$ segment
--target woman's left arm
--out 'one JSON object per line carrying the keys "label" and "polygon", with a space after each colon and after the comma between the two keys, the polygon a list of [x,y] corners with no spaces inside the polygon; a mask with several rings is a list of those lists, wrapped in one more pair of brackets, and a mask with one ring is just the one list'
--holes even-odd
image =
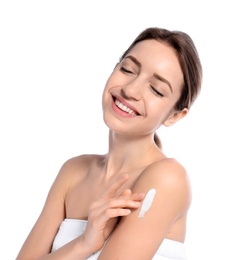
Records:
{"label": "woman's left arm", "polygon": [[[139,209],[133,210],[131,214],[125,217],[122,217],[121,221],[113,232],[109,240],[99,256],[98,260],[131,260],[135,259],[150,260],[155,254],[164,239],[173,226],[180,218],[185,217],[189,208],[191,200],[191,191],[188,177],[185,170],[178,162],[173,159],[166,159],[156,163],[144,170],[136,182],[132,190],[134,192],[143,192],[147,193],[149,190],[153,189],[149,197],[149,202],[141,207]],[[143,209],[148,210],[143,213]]]}

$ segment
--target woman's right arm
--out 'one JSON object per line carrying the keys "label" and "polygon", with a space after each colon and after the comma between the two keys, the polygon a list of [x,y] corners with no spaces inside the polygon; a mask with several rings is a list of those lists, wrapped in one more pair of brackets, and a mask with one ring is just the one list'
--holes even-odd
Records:
{"label": "woman's right arm", "polygon": [[125,216],[129,215],[131,211],[130,209],[135,209],[140,206],[140,202],[143,198],[145,194],[134,194],[129,190],[124,191],[119,197],[115,197],[116,192],[127,180],[129,176],[124,176],[115,183],[96,201],[91,205],[89,214],[88,223],[84,234],[73,240],[59,249],[51,253],[52,244],[61,223],[65,217],[65,197],[73,177],[71,173],[75,171],[75,163],[71,160],[62,167],[51,188],[42,211],[38,219],[23,245],[16,259],[17,260],[55,260],[53,259],[76,260],[87,259],[90,255],[101,249],[106,239],[112,231],[115,225],[118,216]]}
{"label": "woman's right arm", "polygon": [[78,259],[85,259],[90,253],[84,244],[82,238],[77,239],[63,248],[53,253],[50,253],[53,241],[55,237],[59,227],[61,223],[65,217],[65,197],[71,182],[71,178],[75,171],[76,164],[75,159],[71,159],[65,163],[60,170],[60,171],[52,185],[49,192],[44,206],[40,215],[25,241],[16,259],[16,260],[51,259],[75,259],[74,254],[78,252],[80,248],[84,258],[79,257]]}

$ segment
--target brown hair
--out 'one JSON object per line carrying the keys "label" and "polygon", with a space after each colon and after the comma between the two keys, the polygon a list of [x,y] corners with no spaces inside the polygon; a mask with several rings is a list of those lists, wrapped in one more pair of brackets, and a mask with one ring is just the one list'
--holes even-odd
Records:
{"label": "brown hair", "polygon": [[[202,78],[202,68],[198,53],[195,46],[193,41],[189,35],[183,32],[179,31],[170,31],[166,29],[155,27],[150,27],[141,32],[128,48],[123,54],[120,58],[120,62],[124,58],[137,43],[145,40],[152,39],[162,42],[166,43],[175,50],[182,70],[184,79],[184,83],[182,88],[181,95],[179,99],[175,105],[175,109],[182,111],[185,107],[189,109],[195,100],[199,93],[201,88]],[[155,143],[161,148],[161,143],[156,133],[155,132],[154,139]]]}

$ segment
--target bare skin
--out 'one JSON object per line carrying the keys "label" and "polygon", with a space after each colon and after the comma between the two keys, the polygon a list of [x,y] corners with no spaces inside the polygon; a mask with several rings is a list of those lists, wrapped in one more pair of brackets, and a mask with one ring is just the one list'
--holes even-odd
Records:
{"label": "bare skin", "polygon": [[[186,223],[186,217],[191,201],[191,190],[187,174],[183,166],[175,160],[166,157],[153,141],[154,132],[162,125],[171,126],[187,114],[187,110],[175,111],[173,108],[180,95],[183,78],[179,63],[174,51],[168,46],[154,40],[146,40],[136,45],[125,60],[115,68],[107,82],[103,95],[103,110],[105,122],[110,129],[109,140],[109,152],[105,155],[83,155],[70,159],[64,164],[52,186],[41,214],[19,253],[17,259],[63,259],[67,260],[84,259],[100,249],[110,234],[110,238],[103,249],[98,260],[131,260],[135,259],[150,260],[165,238],[181,242],[185,241]],[[88,224],[84,234],[51,254],[51,246],[61,223],[65,218],[78,219],[88,219]],[[151,207],[142,219],[137,217],[145,194],[153,188],[157,191]],[[136,113],[122,111],[115,103],[117,99]],[[152,76],[156,73],[160,74],[170,82],[171,87],[164,82]],[[152,86],[164,93],[164,97],[158,96]],[[121,217],[120,221],[116,227],[117,217]]]}

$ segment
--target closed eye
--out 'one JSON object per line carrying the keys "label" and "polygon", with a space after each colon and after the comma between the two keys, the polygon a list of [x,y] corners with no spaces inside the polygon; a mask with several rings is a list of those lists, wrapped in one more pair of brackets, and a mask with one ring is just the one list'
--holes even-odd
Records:
{"label": "closed eye", "polygon": [[154,93],[159,96],[162,97],[164,96],[162,93],[157,90],[151,85],[150,86],[151,88]]}
{"label": "closed eye", "polygon": [[133,74],[133,72],[129,70],[128,70],[122,66],[120,69],[121,71],[126,73]]}

